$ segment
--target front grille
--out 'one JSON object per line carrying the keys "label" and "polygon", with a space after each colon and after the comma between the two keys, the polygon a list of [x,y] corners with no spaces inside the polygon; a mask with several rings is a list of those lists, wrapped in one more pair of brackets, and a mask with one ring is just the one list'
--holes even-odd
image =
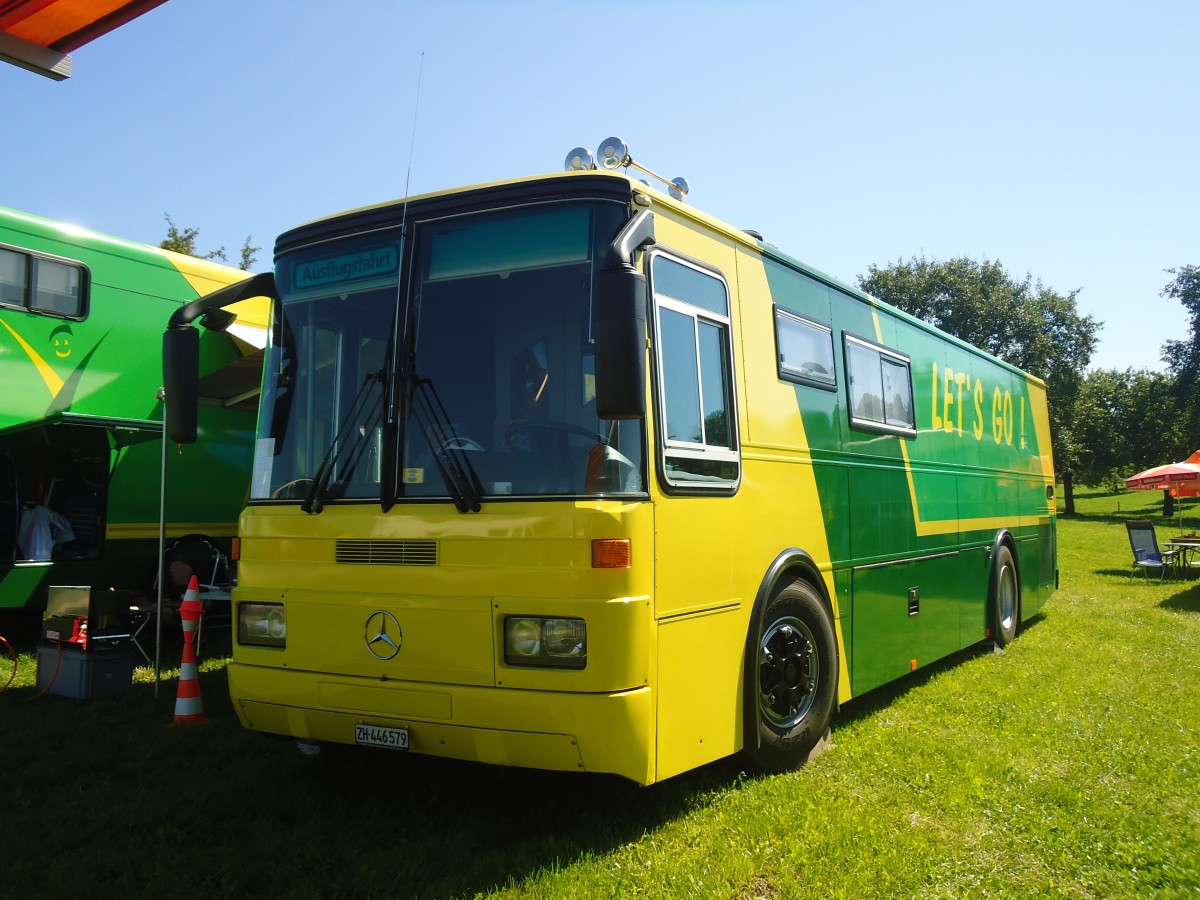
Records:
{"label": "front grille", "polygon": [[338,564],[367,565],[431,566],[438,564],[438,546],[436,541],[428,540],[395,540],[345,539],[336,541],[335,559]]}

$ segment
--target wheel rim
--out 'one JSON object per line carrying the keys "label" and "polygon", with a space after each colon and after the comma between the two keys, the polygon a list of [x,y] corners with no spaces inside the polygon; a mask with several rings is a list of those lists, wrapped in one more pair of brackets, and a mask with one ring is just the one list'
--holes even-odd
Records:
{"label": "wheel rim", "polygon": [[777,619],[764,633],[759,644],[758,675],[759,703],[762,717],[774,727],[788,731],[806,716],[813,704],[820,672],[819,657],[811,631],[802,621],[792,617]]}
{"label": "wheel rim", "polygon": [[1011,565],[1006,564],[1000,569],[997,600],[999,615],[999,623],[1002,629],[1007,633],[1012,630],[1016,615],[1016,595],[1017,597],[1015,573]]}

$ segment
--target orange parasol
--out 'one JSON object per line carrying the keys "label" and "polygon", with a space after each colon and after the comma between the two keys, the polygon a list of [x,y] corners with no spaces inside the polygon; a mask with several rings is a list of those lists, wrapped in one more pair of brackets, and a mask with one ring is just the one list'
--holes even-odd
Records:
{"label": "orange parasol", "polygon": [[[1168,491],[1173,498],[1200,496],[1200,450],[1181,462],[1152,467],[1126,479],[1126,486],[1131,489],[1154,490]],[[1179,506],[1179,526],[1182,533],[1182,504]]]}
{"label": "orange parasol", "polygon": [[1170,491],[1173,496],[1195,496],[1200,493],[1200,450],[1186,461],[1157,466],[1131,476],[1125,480],[1127,487],[1131,489],[1164,490]]}

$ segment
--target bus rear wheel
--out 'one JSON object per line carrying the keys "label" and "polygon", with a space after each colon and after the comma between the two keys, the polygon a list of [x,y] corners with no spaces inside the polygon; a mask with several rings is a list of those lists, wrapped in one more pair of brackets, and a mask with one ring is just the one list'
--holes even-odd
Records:
{"label": "bus rear wheel", "polygon": [[760,627],[747,646],[746,708],[747,712],[745,752],[756,766],[769,771],[783,771],[804,764],[826,737],[835,702],[838,667],[837,648],[831,615],[815,588],[799,579],[776,593],[763,610]]}
{"label": "bus rear wheel", "polygon": [[989,624],[992,637],[997,646],[1004,647],[1010,644],[1015,638],[1019,629],[1020,617],[1020,585],[1014,557],[1008,545],[1001,544],[994,558],[989,591]]}

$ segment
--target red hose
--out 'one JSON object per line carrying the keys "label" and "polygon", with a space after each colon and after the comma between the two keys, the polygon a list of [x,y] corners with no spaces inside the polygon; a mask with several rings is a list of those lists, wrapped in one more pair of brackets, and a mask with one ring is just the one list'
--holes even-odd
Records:
{"label": "red hose", "polygon": [[18,668],[18,657],[11,645],[3,636],[0,636],[0,640],[4,645],[12,660],[12,669],[8,679],[0,689],[0,694],[4,693],[9,687],[15,678]]}

